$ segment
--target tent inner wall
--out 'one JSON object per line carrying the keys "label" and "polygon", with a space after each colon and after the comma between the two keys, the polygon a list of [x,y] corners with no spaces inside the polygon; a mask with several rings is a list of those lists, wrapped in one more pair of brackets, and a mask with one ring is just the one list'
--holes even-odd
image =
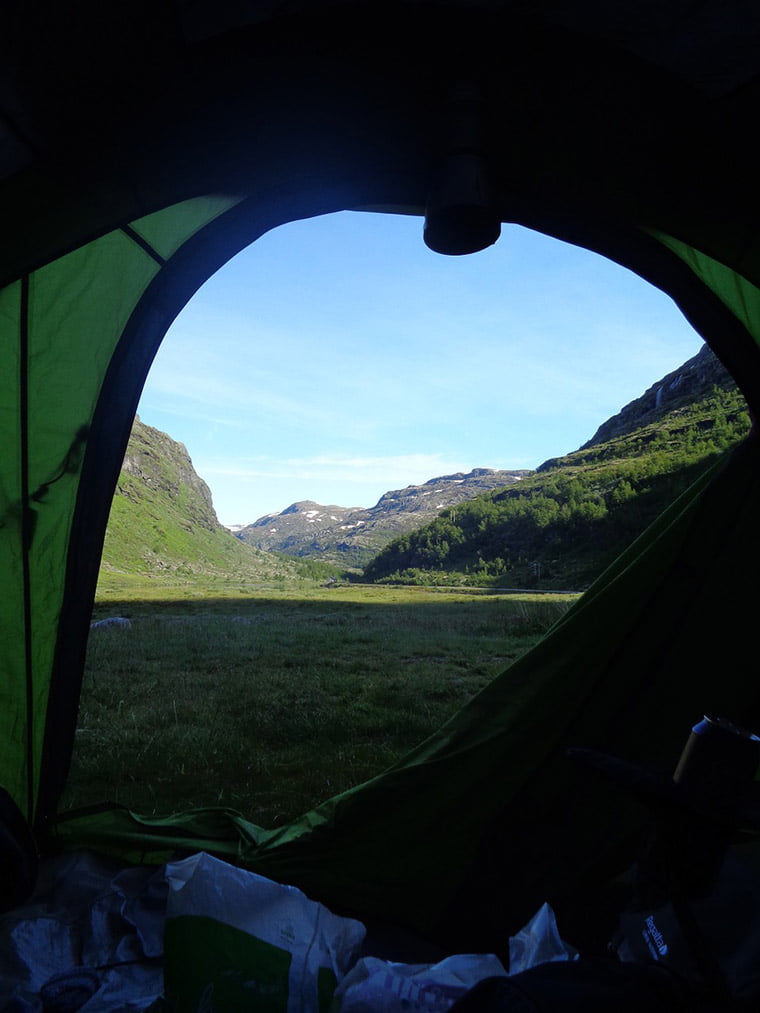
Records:
{"label": "tent inner wall", "polygon": [[[39,823],[53,816],[64,783],[73,740],[89,618],[108,511],[133,416],[150,362],[170,322],[198,286],[231,256],[268,229],[289,220],[354,206],[382,208],[407,193],[398,178],[357,180],[356,167],[343,167],[338,177],[306,183],[302,172],[283,179],[276,158],[259,176],[256,198],[209,196],[176,204],[107,234],[40,269],[3,292],[2,302],[8,359],[24,382],[11,392],[3,413],[4,445],[19,449],[4,461],[7,503],[18,505],[19,526],[5,525],[0,536],[7,572],[12,575],[8,606],[0,618],[0,641],[9,645],[2,663],[8,705],[2,716],[6,787],[31,819]],[[704,266],[697,258],[685,268],[699,297],[718,305],[708,286],[717,275],[725,282],[726,271],[713,271],[701,279],[691,268]],[[735,301],[720,302],[722,315],[756,352],[758,347],[733,314]],[[628,228],[614,258],[625,264],[625,235],[634,247],[643,234]],[[595,242],[592,228],[582,244],[605,254],[607,235]],[[683,250],[665,255],[683,267]],[[753,286],[741,282],[741,293],[758,295]],[[758,317],[744,313],[744,323],[754,327]],[[99,503],[89,502],[96,487]],[[561,224],[554,232],[565,238]]]}
{"label": "tent inner wall", "polygon": [[[8,733],[15,741],[7,768],[17,773],[6,778],[10,792],[38,821],[54,814],[72,747],[91,597],[108,511],[93,512],[89,488],[80,488],[80,471],[87,453],[91,471],[109,475],[107,497],[109,504],[133,415],[152,357],[172,318],[206,276],[266,228],[289,217],[325,210],[325,199],[315,208],[311,194],[294,201],[281,191],[278,200],[236,205],[234,198],[208,198],[176,205],[133,224],[128,231],[116,230],[35,273],[29,282],[28,319],[16,323],[28,342],[29,431],[26,453],[34,465],[28,477],[28,490],[18,490],[19,497],[28,496],[31,538],[28,555],[20,550],[24,536],[19,528],[15,543],[4,540],[10,572],[21,567],[13,586],[16,602],[5,614],[9,686],[28,687],[28,692],[12,694],[6,713]],[[32,654],[28,660],[17,636],[20,616]],[[36,811],[42,752],[47,759],[40,807]],[[178,297],[175,277],[184,272],[192,277]],[[69,540],[74,513],[79,514],[76,545]],[[72,572],[78,572],[90,586],[72,586]],[[143,321],[142,336],[129,326],[133,320]],[[16,413],[6,413],[8,426],[19,425]]]}

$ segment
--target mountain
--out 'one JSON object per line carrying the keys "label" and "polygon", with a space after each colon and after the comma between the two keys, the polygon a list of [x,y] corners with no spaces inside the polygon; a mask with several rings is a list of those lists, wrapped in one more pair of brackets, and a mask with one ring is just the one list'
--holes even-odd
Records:
{"label": "mountain", "polygon": [[643,395],[628,404],[617,414],[602,424],[591,439],[579,449],[583,450],[628,434],[647,425],[655,423],[670,413],[685,409],[709,396],[715,390],[736,391],[736,383],[723,365],[707,345],[703,345],[699,352],[676,370],[668,374],[650,387]]}
{"label": "mountain", "polygon": [[146,425],[136,416],[111,508],[101,565],[101,584],[123,584],[137,578],[160,578],[162,582],[182,582],[202,577],[219,581],[248,582],[268,581],[296,575],[295,565],[242,543],[218,522],[208,485],[196,473],[186,448],[166,434]]}
{"label": "mountain", "polygon": [[195,472],[186,447],[136,418],[113,501],[101,568],[101,582],[116,588],[135,581],[223,583],[226,587],[321,575],[323,563],[364,570],[365,579],[583,588],[717,456],[748,432],[747,406],[728,373],[705,345],[699,354],[665,377],[599,427],[593,438],[573,453],[544,462],[536,472],[475,469],[386,493],[372,509],[347,508],[302,501],[245,527],[236,537],[218,522],[208,486]]}
{"label": "mountain", "polygon": [[412,485],[403,489],[386,492],[372,508],[348,508],[337,506],[324,506],[308,500],[294,503],[281,512],[267,515],[234,533],[240,540],[261,549],[298,557],[315,557],[346,567],[362,567],[393,539],[432,520],[442,511],[486,491],[503,487],[522,480],[532,472],[525,470],[495,470],[479,468],[466,473],[458,473],[432,479],[421,485]]}
{"label": "mountain", "polygon": [[390,543],[364,569],[365,580],[421,583],[464,583],[518,587],[581,589],[589,585],[602,570],[720,455],[746,436],[750,425],[745,401],[728,374],[706,345],[696,356],[658,382],[599,428],[593,438],[576,452],[544,462],[536,472],[518,485],[490,492],[441,513],[433,522]]}

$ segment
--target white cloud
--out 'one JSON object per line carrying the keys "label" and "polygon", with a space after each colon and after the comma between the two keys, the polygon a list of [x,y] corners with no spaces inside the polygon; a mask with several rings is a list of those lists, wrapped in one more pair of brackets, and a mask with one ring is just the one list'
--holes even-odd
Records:
{"label": "white cloud", "polygon": [[306,457],[276,458],[264,456],[208,459],[197,465],[204,476],[225,476],[230,478],[278,480],[289,479],[346,482],[361,484],[378,482],[390,489],[395,484],[420,484],[438,475],[469,470],[473,465],[462,460],[448,459],[441,454],[418,454],[378,456],[320,455]]}

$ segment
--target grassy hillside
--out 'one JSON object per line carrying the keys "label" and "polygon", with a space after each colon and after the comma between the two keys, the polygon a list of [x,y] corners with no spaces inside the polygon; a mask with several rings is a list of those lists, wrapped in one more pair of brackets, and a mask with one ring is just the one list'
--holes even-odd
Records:
{"label": "grassy hillside", "polygon": [[297,578],[298,573],[295,564],[278,556],[259,551],[235,538],[217,519],[206,483],[196,475],[185,446],[136,419],[112,505],[101,564],[100,589],[129,586],[147,578],[159,583],[179,583],[199,580],[224,581],[232,586]]}
{"label": "grassy hillside", "polygon": [[536,474],[514,487],[486,494],[441,514],[436,521],[390,544],[365,569],[365,580],[420,583],[455,583],[532,588],[584,588],[720,454],[736,444],[750,429],[744,400],[736,389],[714,386],[709,394],[692,403],[682,404],[639,426],[627,425],[620,434],[545,463]]}

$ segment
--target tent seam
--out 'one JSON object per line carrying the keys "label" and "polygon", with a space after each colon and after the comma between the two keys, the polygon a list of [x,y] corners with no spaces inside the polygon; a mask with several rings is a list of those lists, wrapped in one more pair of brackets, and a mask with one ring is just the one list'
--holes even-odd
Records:
{"label": "tent seam", "polygon": [[141,236],[135,229],[128,225],[124,225],[119,228],[126,236],[142,249],[158,264],[163,267],[167,262],[150,243]]}
{"label": "tent seam", "polygon": [[29,396],[28,386],[29,344],[29,299],[30,279],[28,274],[22,277],[20,295],[19,349],[20,445],[21,513],[21,548],[22,562],[26,712],[27,818],[32,819],[34,804],[34,747],[34,709],[32,655],[32,638],[31,571],[29,555],[33,534],[33,517],[31,511],[29,488]]}

